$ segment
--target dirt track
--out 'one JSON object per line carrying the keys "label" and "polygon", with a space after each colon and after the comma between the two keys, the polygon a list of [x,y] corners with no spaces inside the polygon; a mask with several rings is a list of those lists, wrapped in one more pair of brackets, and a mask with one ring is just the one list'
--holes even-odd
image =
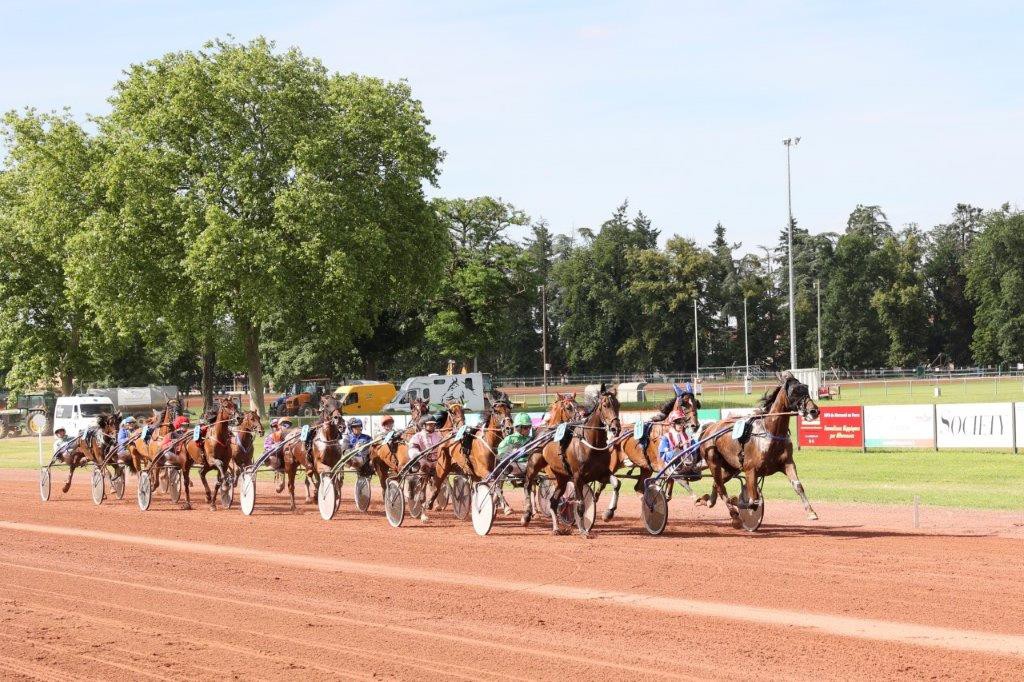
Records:
{"label": "dirt track", "polygon": [[595,538],[551,537],[543,524],[524,529],[501,517],[487,539],[441,511],[427,527],[415,520],[396,530],[387,526],[376,500],[368,516],[355,512],[348,488],[336,520],[324,523],[311,505],[292,515],[265,484],[251,519],[236,511],[182,511],[159,496],[146,514],[135,507],[133,480],[124,501],[109,500],[97,509],[88,498],[88,477],[82,475],[67,495],[60,495],[61,472],[49,504],[38,501],[34,472],[0,471],[0,676],[7,678],[177,679],[204,676],[274,679],[304,675],[329,678],[512,679],[734,678],[789,679],[915,677],[1024,679],[1024,541],[1022,515],[924,510],[922,531],[913,531],[907,509],[819,504],[820,522],[804,522],[797,505],[770,500],[765,528],[753,535],[729,528],[722,510],[696,510],[677,497],[666,536],[650,538],[640,528],[635,497],[624,496],[617,521],[597,524]]}

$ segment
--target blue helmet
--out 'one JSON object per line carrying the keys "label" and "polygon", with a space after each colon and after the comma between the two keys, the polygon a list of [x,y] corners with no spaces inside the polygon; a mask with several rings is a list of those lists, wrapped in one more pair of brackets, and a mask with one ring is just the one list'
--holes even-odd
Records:
{"label": "blue helmet", "polygon": [[358,427],[363,428],[363,423],[361,419],[357,417],[351,417],[348,422],[348,428]]}

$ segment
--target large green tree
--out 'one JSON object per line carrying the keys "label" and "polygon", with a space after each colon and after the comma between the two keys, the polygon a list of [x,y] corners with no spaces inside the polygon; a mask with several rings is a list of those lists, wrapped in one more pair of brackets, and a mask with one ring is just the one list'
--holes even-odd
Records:
{"label": "large green tree", "polygon": [[933,227],[927,240],[926,259],[923,268],[926,287],[932,304],[932,320],[928,355],[933,359],[944,357],[959,365],[971,363],[971,342],[974,335],[975,304],[967,295],[967,263],[972,243],[982,226],[982,209],[959,203],[954,210],[951,222]]}
{"label": "large green tree", "polygon": [[1019,362],[1024,360],[1024,213],[1005,205],[1000,209],[984,215],[984,229],[974,238],[967,267],[967,294],[976,306],[974,335],[972,347],[976,360],[981,363]]}
{"label": "large green tree", "polygon": [[[423,195],[423,184],[436,182],[440,158],[421,106],[405,83],[329,73],[320,62],[292,49],[281,52],[264,39],[243,44],[216,40],[197,52],[178,52],[130,68],[111,99],[112,111],[103,128],[113,147],[111,174],[151,176],[151,182],[129,183],[111,209],[109,219],[97,222],[94,242],[116,242],[124,231],[136,230],[138,248],[155,248],[167,256],[149,262],[159,274],[139,278],[136,304],[163,305],[173,283],[200,330],[218,326],[238,331],[253,404],[263,410],[263,346],[271,326],[330,341],[341,353],[370,331],[378,311],[430,291],[440,271],[445,252],[423,245],[443,243],[444,232]],[[129,253],[111,263],[116,267],[134,267]],[[131,215],[124,215],[124,205],[134,206]],[[176,314],[171,326],[185,322]]]}
{"label": "large green tree", "polygon": [[928,340],[928,301],[921,266],[924,250],[924,236],[914,224],[897,233],[886,238],[878,255],[879,267],[884,279],[871,298],[871,305],[877,313],[882,327],[889,341],[886,359],[890,365],[904,367],[917,365],[925,360]]}
{"label": "large green tree", "polygon": [[3,140],[7,153],[0,179],[0,365],[9,368],[6,381],[13,388],[29,388],[59,379],[63,393],[70,394],[77,382],[93,373],[102,359],[115,351],[106,344],[88,308],[72,294],[65,266],[71,243],[95,210],[100,198],[92,181],[94,169],[103,157],[103,148],[67,114],[41,114],[31,111],[6,114],[3,123]]}

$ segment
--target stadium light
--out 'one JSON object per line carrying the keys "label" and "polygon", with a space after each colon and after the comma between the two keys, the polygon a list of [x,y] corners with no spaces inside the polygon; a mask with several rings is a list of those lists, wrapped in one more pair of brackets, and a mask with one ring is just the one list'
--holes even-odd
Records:
{"label": "stadium light", "polygon": [[799,144],[801,137],[785,138],[782,142],[786,148],[787,168],[787,199],[789,220],[788,225],[788,256],[789,278],[789,306],[790,328],[790,357],[791,369],[796,369],[797,365],[796,340],[795,304],[794,285],[793,260],[793,221],[791,191],[791,168],[790,158],[791,148]]}

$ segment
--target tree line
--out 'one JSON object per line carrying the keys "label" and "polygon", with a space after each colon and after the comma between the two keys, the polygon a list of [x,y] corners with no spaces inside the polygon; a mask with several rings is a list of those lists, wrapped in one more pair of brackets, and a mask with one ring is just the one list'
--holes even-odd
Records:
{"label": "tree line", "polygon": [[[10,112],[2,121],[6,153],[0,179],[0,372],[9,388],[24,388],[57,381],[66,393],[90,384],[133,385],[155,382],[202,387],[205,395],[231,374],[245,372],[258,405],[267,380],[280,386],[307,376],[390,378],[442,369],[448,360],[503,376],[540,373],[541,287],[546,295],[549,361],[557,372],[588,373],[680,370],[693,367],[694,300],[702,365],[743,365],[743,303],[747,302],[751,363],[781,369],[788,359],[786,232],[760,249],[732,242],[720,223],[707,244],[676,235],[660,245],[661,228],[623,201],[601,225],[565,234],[498,197],[428,199],[424,187],[436,185],[444,154],[429,131],[429,119],[407,83],[329,72],[319,61],[261,39],[246,43],[215,40],[197,52],[179,52],[129,67],[113,89],[110,113],[82,124],[69,113]],[[814,234],[794,224],[794,270],[800,366],[817,364],[817,289],[820,283],[824,365],[848,368],[907,366],[938,360],[960,364],[1017,362],[1024,346],[1024,217],[1009,205],[987,211],[959,204],[946,225],[893,228],[879,206],[856,206],[843,232]]]}

